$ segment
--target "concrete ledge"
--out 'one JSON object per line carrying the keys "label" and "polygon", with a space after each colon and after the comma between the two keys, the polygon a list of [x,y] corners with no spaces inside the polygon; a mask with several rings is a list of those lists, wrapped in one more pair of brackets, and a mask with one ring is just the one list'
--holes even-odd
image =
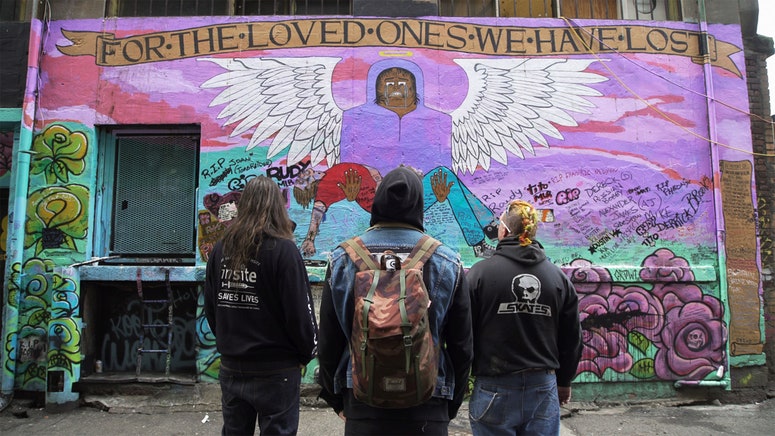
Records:
{"label": "concrete ledge", "polygon": [[143,282],[152,281],[158,281],[162,282],[166,281],[166,275],[168,270],[170,282],[204,282],[205,276],[206,266],[136,266],[99,265],[97,266],[83,266],[79,267],[79,275],[81,281],[136,281],[138,277],[138,270],[141,271],[140,276]]}
{"label": "concrete ledge", "polygon": [[151,394],[129,395],[119,393],[110,395],[99,395],[87,394],[82,397],[81,402],[83,406],[94,407],[112,413],[139,413],[150,414],[197,411],[207,412],[221,409],[221,398],[220,385],[216,383],[199,383],[192,385],[171,385],[157,386],[157,392]]}

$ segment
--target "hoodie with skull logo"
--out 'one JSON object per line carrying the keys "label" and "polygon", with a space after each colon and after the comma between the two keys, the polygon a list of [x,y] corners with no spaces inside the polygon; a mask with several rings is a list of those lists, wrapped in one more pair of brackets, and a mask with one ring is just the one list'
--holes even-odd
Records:
{"label": "hoodie with skull logo", "polygon": [[576,372],[582,349],[581,332],[578,309],[578,296],[571,282],[560,268],[547,259],[543,247],[537,241],[522,247],[516,237],[506,237],[500,241],[493,256],[472,266],[467,275],[471,295],[474,342],[473,376],[496,376],[509,374],[529,369],[555,369],[558,386],[569,386]]}

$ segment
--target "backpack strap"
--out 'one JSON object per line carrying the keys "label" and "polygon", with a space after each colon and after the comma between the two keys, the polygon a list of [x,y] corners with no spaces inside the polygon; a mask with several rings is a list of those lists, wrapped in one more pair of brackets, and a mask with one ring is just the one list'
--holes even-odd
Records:
{"label": "backpack strap", "polygon": [[426,261],[430,258],[437,248],[442,245],[441,242],[428,235],[423,235],[418,241],[413,250],[406,259],[402,265],[402,269],[408,269],[412,268],[421,269]]}
{"label": "backpack strap", "polygon": [[400,291],[399,308],[401,319],[401,325],[403,336],[403,342],[405,354],[405,372],[409,373],[411,360],[412,338],[411,334],[412,324],[409,320],[406,305],[406,271],[408,270],[402,268],[399,272]]}
{"label": "backpack strap", "polygon": [[[351,259],[361,271],[368,270],[380,270],[380,266],[374,261],[369,250],[365,245],[360,237],[356,236],[339,244],[347,253]],[[441,244],[441,242],[427,235],[423,235],[418,241],[412,251],[402,264],[402,269],[416,268],[421,269],[424,264]]]}
{"label": "backpack strap", "polygon": [[[363,300],[361,323],[362,340],[359,349],[361,355],[362,369],[363,374],[367,372],[367,360],[368,358],[366,354],[367,344],[369,337],[369,333],[368,316],[370,307],[374,300],[374,295],[379,281],[380,271],[379,269],[373,269],[374,276],[370,288],[367,295]],[[373,380],[369,380],[369,398],[371,398],[373,387]]]}
{"label": "backpack strap", "polygon": [[409,321],[405,303],[406,293],[406,271],[412,268],[421,269],[424,264],[441,244],[441,242],[427,235],[423,235],[418,241],[410,254],[403,263],[400,272],[400,289],[399,308],[401,317],[405,355],[405,371],[408,373],[410,369],[412,342],[411,329],[412,331],[412,325]]}
{"label": "backpack strap", "polygon": [[347,253],[351,259],[359,269],[360,271],[371,270],[379,270],[380,268],[372,258],[371,253],[365,245],[360,237],[356,236],[339,244]]}
{"label": "backpack strap", "polygon": [[[361,328],[362,339],[358,350],[361,356],[362,367],[361,372],[367,373],[367,359],[366,350],[369,337],[368,315],[373,299],[379,279],[380,272],[380,268],[372,258],[370,252],[359,236],[355,236],[339,244],[346,252],[350,258],[360,271],[373,270],[374,276],[369,290],[367,296],[363,300],[362,312],[360,330]],[[372,385],[371,380],[369,383],[369,398],[371,397]]]}

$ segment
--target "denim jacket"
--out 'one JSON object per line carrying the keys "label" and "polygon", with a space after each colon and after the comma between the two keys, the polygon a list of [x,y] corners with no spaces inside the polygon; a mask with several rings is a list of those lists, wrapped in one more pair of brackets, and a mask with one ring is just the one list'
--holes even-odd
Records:
{"label": "denim jacket", "polygon": [[[452,418],[462,401],[473,355],[470,302],[462,265],[456,252],[443,244],[438,247],[422,269],[431,301],[429,320],[435,344],[440,345],[438,378],[436,388],[433,396],[451,401],[450,412]],[[354,303],[352,288],[357,268],[342,247],[337,247],[330,256],[328,272],[321,303],[319,357],[321,373],[320,380],[323,391],[320,395],[338,412],[341,408],[339,401],[345,388],[352,389],[352,382],[349,343],[353,321]],[[423,234],[418,230],[406,228],[385,226],[376,226],[359,236],[372,253],[379,253],[388,248],[399,254],[409,254]]]}

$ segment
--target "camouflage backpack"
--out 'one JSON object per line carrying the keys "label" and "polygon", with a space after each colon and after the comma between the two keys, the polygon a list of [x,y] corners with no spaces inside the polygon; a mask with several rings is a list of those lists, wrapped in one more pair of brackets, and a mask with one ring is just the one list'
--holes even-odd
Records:
{"label": "camouflage backpack", "polygon": [[393,251],[386,251],[379,256],[380,264],[376,263],[360,238],[355,237],[340,244],[358,268],[354,284],[354,296],[355,308],[350,345],[354,396],[360,401],[375,407],[386,408],[406,408],[421,404],[428,400],[434,392],[438,370],[438,347],[434,345],[428,317],[428,309],[431,303],[423,278],[422,267],[441,243],[424,234],[403,264]]}

